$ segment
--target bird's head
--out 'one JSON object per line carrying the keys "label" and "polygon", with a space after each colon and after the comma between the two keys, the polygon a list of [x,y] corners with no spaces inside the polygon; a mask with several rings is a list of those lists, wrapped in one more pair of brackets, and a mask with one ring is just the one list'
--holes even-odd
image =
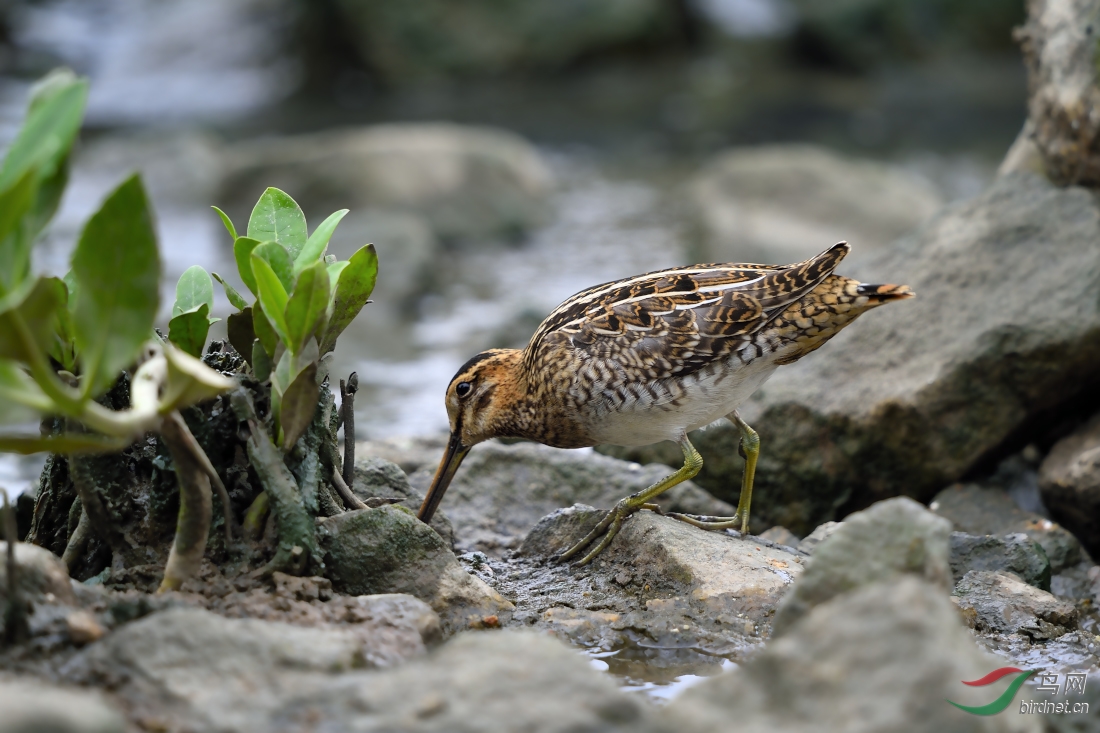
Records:
{"label": "bird's head", "polygon": [[448,385],[445,399],[450,428],[450,438],[438,469],[418,514],[422,522],[430,521],[459,466],[472,446],[494,437],[508,434],[509,411],[519,398],[522,387],[517,376],[521,360],[521,352],[513,349],[492,349],[476,355],[460,368]]}

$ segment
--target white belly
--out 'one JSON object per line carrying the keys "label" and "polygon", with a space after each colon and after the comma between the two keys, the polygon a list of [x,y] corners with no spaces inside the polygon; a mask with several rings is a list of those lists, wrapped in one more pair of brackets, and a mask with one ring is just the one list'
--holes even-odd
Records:
{"label": "white belly", "polygon": [[731,413],[759,388],[776,369],[773,359],[763,358],[744,365],[733,356],[735,366],[731,369],[703,370],[685,378],[673,392],[671,399],[660,396],[655,400],[644,390],[637,399],[629,400],[616,409],[606,408],[599,411],[592,423],[592,434],[597,442],[622,446],[640,446],[667,440],[676,441],[685,433],[706,426]]}

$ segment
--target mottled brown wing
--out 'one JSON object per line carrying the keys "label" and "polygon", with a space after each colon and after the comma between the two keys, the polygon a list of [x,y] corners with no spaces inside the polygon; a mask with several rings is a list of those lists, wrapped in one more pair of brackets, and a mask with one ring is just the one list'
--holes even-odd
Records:
{"label": "mottled brown wing", "polygon": [[567,300],[546,319],[529,344],[526,356],[534,361],[540,348],[563,345],[563,340],[590,357],[654,379],[688,375],[733,352],[787,306],[817,286],[830,273],[849,250],[843,242],[812,259],[788,266],[734,265],[729,264],[703,265],[660,271],[588,289]]}

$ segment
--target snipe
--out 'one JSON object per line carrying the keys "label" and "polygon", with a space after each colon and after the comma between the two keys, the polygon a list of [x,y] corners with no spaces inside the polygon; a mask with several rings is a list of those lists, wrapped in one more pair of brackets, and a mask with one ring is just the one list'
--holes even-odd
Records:
{"label": "snipe", "polygon": [[478,354],[461,367],[447,388],[446,401],[451,431],[450,441],[419,512],[421,521],[430,521],[462,460],[473,445],[493,437],[525,438],[562,449],[601,445],[640,446],[667,440],[678,442],[684,454],[684,466],[656,484],[619,501],[592,533],[564,553],[560,559],[571,559],[599,537],[601,541],[579,561],[585,565],[608,545],[628,516],[641,509],[657,509],[651,502],[661,493],[698,473],[704,461],[686,435],[725,416],[739,428],[745,464],[738,507],[734,517],[701,519],[678,514],[671,515],[705,529],[736,527],[747,534],[753,479],[761,440],[735,411],[780,365],[789,364],[818,348],[861,313],[884,303],[914,296],[904,285],[864,284],[832,273],[851,247],[843,241],[815,257],[793,265],[706,264],[662,270],[592,287],[567,299],[544,320],[524,350],[494,349]]}

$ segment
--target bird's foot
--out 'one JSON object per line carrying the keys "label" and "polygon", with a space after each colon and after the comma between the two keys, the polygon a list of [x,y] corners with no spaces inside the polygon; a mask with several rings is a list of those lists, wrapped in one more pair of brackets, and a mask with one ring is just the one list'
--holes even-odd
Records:
{"label": "bird's foot", "polygon": [[609,545],[619,531],[625,519],[642,508],[660,512],[659,505],[650,503],[634,504],[631,496],[618,502],[592,531],[581,540],[559,555],[557,559],[564,562],[569,560],[602,535],[602,538],[595,548],[575,563],[576,567],[588,564]]}
{"label": "bird's foot", "polygon": [[748,515],[739,513],[732,517],[721,517],[697,515],[690,515],[674,512],[670,512],[665,515],[705,530],[713,531],[729,529],[737,529],[742,536],[747,536],[749,531],[748,524]]}

